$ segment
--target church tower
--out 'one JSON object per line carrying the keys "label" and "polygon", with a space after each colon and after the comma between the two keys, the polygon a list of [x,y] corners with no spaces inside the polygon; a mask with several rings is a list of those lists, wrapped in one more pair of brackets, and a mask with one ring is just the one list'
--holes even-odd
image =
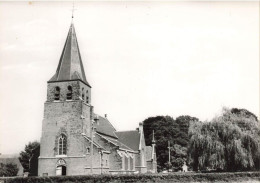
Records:
{"label": "church tower", "polygon": [[146,146],[142,123],[140,123],[139,130],[123,131],[117,131],[107,118],[95,115],[91,103],[91,87],[86,78],[78,44],[74,26],[72,22],[69,30],[56,72],[53,76],[47,83],[47,98],[44,104],[44,118],[42,122],[42,130],[40,146],[40,155],[38,159],[38,176],[70,175],[105,174],[117,174],[125,173],[130,174],[138,172],[145,173],[148,171],[156,172],[156,164],[155,143],[153,139],[153,146]]}
{"label": "church tower", "polygon": [[86,145],[86,141],[82,135],[90,136],[90,128],[92,116],[91,95],[91,87],[86,78],[75,31],[74,26],[72,22],[67,37],[59,62],[56,72],[52,78],[47,83],[47,99],[44,105],[44,118],[42,124],[42,129],[41,144],[38,171],[38,176],[85,174],[84,169],[86,158],[84,155],[87,153]]}

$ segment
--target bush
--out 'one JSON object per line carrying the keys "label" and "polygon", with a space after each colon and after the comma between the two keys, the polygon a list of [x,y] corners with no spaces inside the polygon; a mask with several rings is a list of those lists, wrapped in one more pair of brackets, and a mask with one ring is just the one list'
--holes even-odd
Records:
{"label": "bush", "polygon": [[149,174],[127,175],[100,175],[78,176],[61,176],[39,177],[30,177],[24,178],[20,177],[12,178],[0,178],[0,181],[7,183],[75,183],[73,182],[80,183],[103,183],[108,182],[112,183],[121,182],[139,182],[137,183],[146,182],[190,182],[213,181],[218,182],[223,181],[227,182],[228,181],[241,181],[256,180],[260,181],[260,172],[238,172],[236,173],[173,173],[165,175],[163,174]]}
{"label": "bush", "polygon": [[18,172],[18,170],[17,165],[10,163],[5,164],[1,163],[0,166],[0,176],[3,177],[7,177],[16,176]]}

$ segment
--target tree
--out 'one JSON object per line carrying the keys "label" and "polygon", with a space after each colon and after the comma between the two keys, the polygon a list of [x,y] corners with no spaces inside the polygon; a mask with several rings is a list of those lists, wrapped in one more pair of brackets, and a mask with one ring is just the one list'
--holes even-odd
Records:
{"label": "tree", "polygon": [[181,116],[180,116],[176,118],[176,122],[179,126],[182,131],[188,134],[188,130],[191,122],[195,122],[200,120],[199,119],[195,117],[192,117],[188,115],[183,115]]}
{"label": "tree", "polygon": [[171,161],[172,167],[174,171],[178,171],[182,169],[183,168],[181,168],[186,161],[187,153],[187,148],[184,146],[182,146],[178,144],[174,144],[172,148],[171,149],[171,157],[174,157],[170,159],[172,160]]}
{"label": "tree", "polygon": [[17,165],[10,163],[5,164],[1,163],[0,164],[0,176],[3,177],[1,176],[7,177],[16,176],[18,172],[18,169]]}
{"label": "tree", "polygon": [[189,127],[189,133],[190,140],[189,145],[189,160],[192,165],[194,170],[217,169],[219,168],[227,171],[250,170],[259,169],[259,153],[260,155],[259,146],[259,128],[258,121],[253,117],[252,113],[242,113],[244,112],[235,113],[230,110],[224,107],[221,115],[208,122],[200,123],[202,122],[195,123]]}
{"label": "tree", "polygon": [[230,111],[233,115],[234,114],[242,116],[248,118],[254,118],[255,121],[258,121],[258,119],[256,115],[249,111],[245,109],[232,108]]}
{"label": "tree", "polygon": [[241,135],[239,141],[235,142],[240,146],[241,146],[238,152],[242,153],[241,154],[241,157],[239,157],[241,161],[241,165],[240,169],[249,170],[258,169],[259,171],[260,167],[260,129],[259,122],[255,114],[245,109],[241,109],[233,108],[231,110],[227,108],[223,108],[223,110],[222,115],[216,120],[222,121],[226,123],[231,123],[238,126],[239,127],[241,131]]}
{"label": "tree", "polygon": [[176,122],[179,126],[180,132],[178,135],[179,136],[178,141],[179,139],[178,144],[184,145],[183,146],[187,147],[189,140],[188,132],[189,130],[189,126],[193,123],[199,121],[199,119],[195,117],[192,117],[188,115],[183,115],[181,116],[180,116],[176,118]]}
{"label": "tree", "polygon": [[29,168],[30,166],[29,172],[29,176],[37,176],[38,174],[38,158],[40,154],[40,146],[37,146],[34,150],[33,148],[32,154],[33,154],[31,158],[30,159],[30,163]]}
{"label": "tree", "polygon": [[[156,140],[157,167],[158,171],[161,171],[167,167],[168,170],[169,166],[176,171],[180,169],[184,162],[187,158],[187,148],[189,140],[188,135],[188,131],[191,121],[197,121],[198,119],[193,117],[187,116],[180,116],[175,120],[169,116],[157,116],[155,117],[150,117],[143,121],[145,140],[147,145],[151,145],[152,139],[152,134],[154,129],[155,140]],[[167,162],[169,161],[168,154],[169,156],[168,141],[171,145],[171,162]]]}
{"label": "tree", "polygon": [[30,165],[30,161],[33,156],[33,150],[37,148],[39,148],[40,145],[39,142],[35,141],[33,142],[29,142],[27,146],[26,144],[24,151],[21,151],[20,153],[19,160],[21,163],[23,167],[25,172],[30,172],[29,167],[30,169],[29,163]]}

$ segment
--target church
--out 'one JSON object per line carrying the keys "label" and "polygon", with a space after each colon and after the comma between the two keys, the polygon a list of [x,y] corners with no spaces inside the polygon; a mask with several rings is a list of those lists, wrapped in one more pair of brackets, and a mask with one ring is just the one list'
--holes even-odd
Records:
{"label": "church", "polygon": [[69,30],[56,72],[53,76],[47,83],[47,98],[44,104],[44,118],[42,122],[42,127],[40,155],[38,159],[38,176],[73,175],[104,174],[123,174],[157,172],[157,167],[155,147],[155,142],[153,138],[152,146],[146,146],[142,122],[136,130],[128,131],[117,131],[113,126],[106,116],[102,117],[94,112],[94,108],[91,104],[91,92],[92,88],[86,77],[73,22],[71,24]]}

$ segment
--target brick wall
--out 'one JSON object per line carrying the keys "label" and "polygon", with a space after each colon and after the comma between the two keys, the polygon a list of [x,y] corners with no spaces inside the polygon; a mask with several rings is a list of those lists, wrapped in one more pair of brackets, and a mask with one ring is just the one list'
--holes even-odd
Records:
{"label": "brick wall", "polygon": [[[55,92],[55,88],[58,87],[60,88],[60,101],[66,101],[67,97],[68,90],[68,86],[71,86],[72,88],[72,100],[77,100],[82,99],[82,94],[84,93],[84,102],[86,98],[87,95],[89,98],[89,104],[91,104],[91,88],[82,82],[80,81],[63,81],[65,82],[60,82],[48,83],[47,88],[47,101],[54,101]],[[82,92],[83,90],[84,92]]]}
{"label": "brick wall", "polygon": [[[61,134],[64,134],[67,138],[67,157],[63,157],[67,164],[67,174],[74,175],[80,175],[85,173],[85,167],[87,163],[87,159],[82,155],[86,155],[86,141],[81,134],[82,133],[89,135],[90,131],[90,110],[91,106],[82,100],[82,91],[85,92],[85,98],[88,89],[89,102],[91,101],[90,94],[91,96],[90,88],[82,82],[78,81],[69,81],[65,82],[48,83],[47,100],[44,105],[44,118],[42,124],[42,128],[41,145],[39,161],[39,175],[42,175],[42,173],[48,173],[48,175],[56,175],[56,164],[59,158],[57,157],[58,153],[58,139]],[[72,100],[67,100],[68,85],[72,87]],[[59,100],[55,100],[55,88],[58,86],[60,89],[60,95]],[[84,87],[84,90],[81,89]]]}
{"label": "brick wall", "polygon": [[107,150],[110,151],[109,160],[109,166],[111,170],[121,170],[122,168],[122,158],[118,155],[117,151],[118,147],[117,147],[106,140],[102,138],[98,135],[95,135],[95,141]]}

